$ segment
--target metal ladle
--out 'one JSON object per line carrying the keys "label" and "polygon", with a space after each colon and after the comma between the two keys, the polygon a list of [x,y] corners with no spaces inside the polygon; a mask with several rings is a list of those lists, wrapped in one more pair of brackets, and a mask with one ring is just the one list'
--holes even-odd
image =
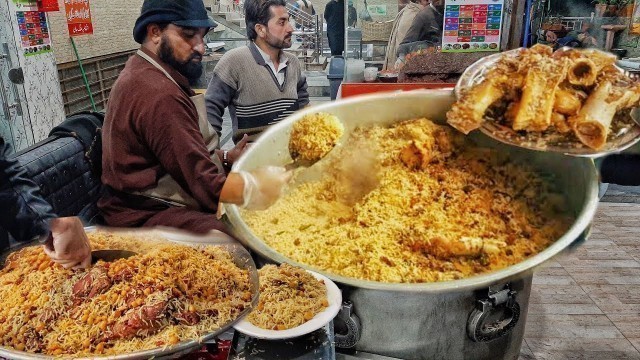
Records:
{"label": "metal ladle", "polygon": [[[288,146],[290,156],[294,161],[284,166],[287,171],[302,167],[308,168],[327,156],[338,144],[339,140],[344,134],[344,126],[337,117],[331,114],[321,113],[312,114],[310,119],[303,118],[301,121],[307,121],[307,123],[301,128],[296,129],[296,123],[292,129],[290,141]],[[326,126],[331,127],[334,131],[341,127],[340,132],[337,138],[331,137],[326,138],[318,137],[318,132],[311,133],[308,128],[306,130],[304,126],[314,126],[316,131],[318,126]],[[315,152],[319,149],[323,152],[327,142],[331,147],[329,150],[319,155]],[[322,122],[329,118],[330,126]],[[301,144],[305,144],[303,149],[300,148]],[[320,133],[326,133],[321,128]],[[294,135],[298,141],[293,141]]]}
{"label": "metal ladle", "polygon": [[112,262],[119,259],[127,258],[138,254],[132,251],[127,250],[111,249],[105,249],[103,250],[93,250],[91,253],[92,259],[91,263],[94,264],[99,260],[106,262]]}

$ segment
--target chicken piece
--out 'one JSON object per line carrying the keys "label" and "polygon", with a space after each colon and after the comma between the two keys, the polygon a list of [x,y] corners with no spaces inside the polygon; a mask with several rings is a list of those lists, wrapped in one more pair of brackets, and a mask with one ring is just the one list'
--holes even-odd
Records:
{"label": "chicken piece", "polygon": [[463,256],[468,257],[475,257],[484,254],[496,254],[500,252],[500,248],[508,246],[505,242],[493,239],[483,239],[472,237],[463,237],[454,240],[448,239],[438,236],[436,236],[421,244],[421,250],[439,258],[447,259],[453,257]]}
{"label": "chicken piece", "polygon": [[91,298],[106,291],[112,284],[111,280],[109,279],[107,269],[101,266],[95,266],[90,270],[79,280],[73,285],[72,291],[75,298]]}
{"label": "chicken piece", "polygon": [[429,150],[424,143],[420,143],[415,141],[411,141],[409,145],[408,145],[402,149],[400,155],[400,159],[406,166],[412,170],[416,170],[423,169],[425,165],[429,163],[431,159],[431,155]]}
{"label": "chicken piece", "polygon": [[432,130],[429,136],[422,137],[420,140],[413,140],[400,151],[400,160],[409,168],[413,170],[425,169],[430,164],[451,156],[455,147],[454,145],[456,138],[451,134],[441,127],[437,127]]}
{"label": "chicken piece", "polygon": [[109,339],[127,339],[136,336],[145,336],[155,333],[168,323],[166,321],[169,301],[161,301],[156,303],[148,305],[143,305],[142,307],[131,309],[120,318],[112,328]]}
{"label": "chicken piece", "polygon": [[178,323],[185,325],[193,325],[197,324],[200,320],[200,317],[198,313],[194,311],[190,311],[182,310],[184,311],[179,311],[173,314],[174,319],[178,321]]}

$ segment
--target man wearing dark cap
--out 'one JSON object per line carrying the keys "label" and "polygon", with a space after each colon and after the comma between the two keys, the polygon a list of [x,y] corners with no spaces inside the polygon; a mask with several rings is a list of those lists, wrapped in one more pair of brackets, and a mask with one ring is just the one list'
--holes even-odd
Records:
{"label": "man wearing dark cap", "polygon": [[227,231],[215,215],[220,202],[229,202],[256,209],[266,208],[277,199],[291,174],[280,167],[263,167],[250,172],[228,172],[232,163],[244,150],[246,140],[239,142],[234,149],[220,156],[215,153],[218,147],[218,135],[207,121],[203,95],[196,96],[188,83],[201,76],[204,50],[204,35],[216,24],[208,17],[202,0],[145,0],[133,31],[134,38],[142,47],[128,60],[112,89],[107,107],[103,133],[103,172],[102,179],[106,189],[98,204],[110,226],[130,227],[165,225],[202,233],[214,230]]}

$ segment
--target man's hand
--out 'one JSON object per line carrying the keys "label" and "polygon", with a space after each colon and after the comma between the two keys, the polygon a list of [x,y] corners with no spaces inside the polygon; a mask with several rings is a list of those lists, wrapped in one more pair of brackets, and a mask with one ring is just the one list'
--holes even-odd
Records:
{"label": "man's hand", "polygon": [[60,264],[65,268],[85,268],[90,266],[91,260],[91,248],[82,223],[78,217],[66,217],[64,218],[56,218],[50,222],[51,235],[44,245],[44,252],[55,262]]}
{"label": "man's hand", "polygon": [[292,177],[293,173],[287,170],[283,167],[271,166],[265,166],[249,172],[245,171],[238,172],[244,181],[243,198],[243,207],[254,210],[262,210],[267,208],[277,201],[282,196],[285,187]]}
{"label": "man's hand", "polygon": [[243,138],[230,150],[227,151],[227,158],[225,162],[224,155],[224,151],[219,149],[215,149],[215,153],[219,158],[225,166],[230,168],[239,157],[243,154],[246,149],[248,145],[248,135],[244,134]]}

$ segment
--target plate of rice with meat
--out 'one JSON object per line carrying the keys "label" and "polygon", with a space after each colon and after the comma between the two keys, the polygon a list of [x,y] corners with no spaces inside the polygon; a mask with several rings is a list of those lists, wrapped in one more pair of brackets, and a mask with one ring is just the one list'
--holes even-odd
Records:
{"label": "plate of rice with meat", "polygon": [[233,326],[236,330],[255,338],[266,339],[284,339],[298,337],[317,330],[332,320],[339,312],[342,301],[341,293],[336,284],[323,275],[284,263],[279,266],[273,265],[266,265],[258,271],[260,286],[260,301],[250,314]]}

